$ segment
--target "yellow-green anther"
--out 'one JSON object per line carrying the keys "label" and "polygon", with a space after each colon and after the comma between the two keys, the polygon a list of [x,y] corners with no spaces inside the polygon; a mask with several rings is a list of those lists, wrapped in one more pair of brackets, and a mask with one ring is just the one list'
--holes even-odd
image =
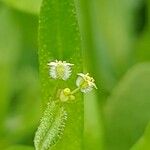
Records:
{"label": "yellow-green anther", "polygon": [[79,89],[80,87],[81,92],[86,93],[90,92],[90,90],[91,92],[93,88],[94,88],[98,89],[97,88],[95,84],[95,80],[91,77],[90,78],[89,73],[86,74],[80,73],[79,72],[78,77],[76,81],[76,84]]}
{"label": "yellow-green anther", "polygon": [[70,96],[71,90],[69,88],[65,88],[63,91],[64,95],[68,96],[69,94]]}
{"label": "yellow-green anther", "polygon": [[68,101],[70,97],[69,97],[71,93],[71,90],[68,88],[63,89],[60,93],[60,98],[59,96],[60,100],[60,101],[65,102],[67,102]]}
{"label": "yellow-green anther", "polygon": [[69,102],[71,100],[75,100],[75,97],[69,88],[64,88],[66,89],[61,90],[60,94],[60,98],[59,96],[61,102]]}

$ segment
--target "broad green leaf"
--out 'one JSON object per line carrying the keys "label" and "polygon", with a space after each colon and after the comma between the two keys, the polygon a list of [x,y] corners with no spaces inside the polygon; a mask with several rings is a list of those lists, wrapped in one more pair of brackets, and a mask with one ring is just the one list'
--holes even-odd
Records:
{"label": "broad green leaf", "polygon": [[140,139],[131,149],[132,150],[149,150],[150,148],[150,124],[149,124],[146,129],[145,133],[144,134]]}
{"label": "broad green leaf", "polygon": [[113,91],[112,94],[108,100],[105,111],[106,129],[106,145],[107,149],[112,150],[129,150],[134,143],[138,140],[143,133],[146,126],[150,119],[150,100],[149,102],[150,94],[150,63],[144,63],[132,68],[125,76],[116,87]]}
{"label": "broad green leaf", "polygon": [[24,11],[28,13],[37,14],[39,13],[40,7],[42,0],[0,0],[2,1],[7,4],[7,5],[22,11]]}
{"label": "broad green leaf", "polygon": [[12,146],[6,149],[7,150],[34,150],[34,148],[29,146],[19,145],[14,145],[16,146]]}
{"label": "broad green leaf", "polygon": [[[74,0],[59,1],[53,0],[44,0],[42,4],[40,16],[39,35],[39,52],[40,74],[41,82],[42,86],[41,89],[42,89],[41,93],[43,104],[43,109],[45,109],[47,102],[51,99],[56,96],[56,90],[68,87],[71,89],[75,89],[76,87],[75,83],[78,72],[82,72],[82,57],[80,36],[78,24],[74,2]],[[69,150],[78,150],[82,149],[83,125],[83,99],[81,94],[76,94],[76,102],[64,105],[66,112],[67,110],[68,117],[66,127],[62,139],[58,141],[56,145],[53,147],[54,149]],[[49,78],[49,69],[47,65],[48,62],[56,60],[64,60],[74,64],[71,78],[66,81],[56,80]]]}

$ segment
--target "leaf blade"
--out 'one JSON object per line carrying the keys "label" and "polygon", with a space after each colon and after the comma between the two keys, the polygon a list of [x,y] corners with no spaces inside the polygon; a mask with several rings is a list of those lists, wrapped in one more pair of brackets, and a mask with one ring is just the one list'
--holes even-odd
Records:
{"label": "leaf blade", "polygon": [[150,105],[149,100],[150,95],[149,94],[150,86],[149,88],[150,80],[150,64],[148,63],[145,63],[138,65],[129,71],[124,78],[116,88],[113,92],[111,96],[108,100],[105,111],[106,131],[107,145],[108,150],[110,148],[116,150],[121,150],[119,149],[125,150],[129,149],[137,140],[143,133],[146,126],[148,122],[150,117],[149,113],[149,109]]}
{"label": "leaf blade", "polygon": [[150,142],[149,144],[150,136],[150,125],[149,123],[146,129],[144,134],[138,141],[131,149],[132,150],[149,150],[150,148]]}
{"label": "leaf blade", "polygon": [[35,14],[35,15],[39,14],[40,6],[42,0],[25,0],[27,1],[21,0],[0,0],[3,2],[7,4],[7,5],[12,7],[18,10],[20,10],[28,13]]}
{"label": "leaf blade", "polygon": [[[41,9],[40,17],[39,34],[39,52],[40,72],[42,88],[41,92],[43,101],[43,110],[49,100],[54,98],[53,97],[59,88],[60,89],[68,87],[72,90],[76,88],[75,83],[77,73],[82,71],[82,58],[81,41],[75,7],[73,0],[60,1],[58,0],[44,0]],[[60,149],[69,150],[82,149],[83,124],[83,98],[81,94],[76,95],[77,102],[72,104],[67,104],[64,106],[68,114],[68,121],[64,135],[63,139],[53,148]],[[57,59],[60,60],[64,60],[69,62],[75,64],[73,70],[71,78],[66,82],[62,81],[58,81],[52,80],[49,76],[47,64],[49,61],[53,61]]]}

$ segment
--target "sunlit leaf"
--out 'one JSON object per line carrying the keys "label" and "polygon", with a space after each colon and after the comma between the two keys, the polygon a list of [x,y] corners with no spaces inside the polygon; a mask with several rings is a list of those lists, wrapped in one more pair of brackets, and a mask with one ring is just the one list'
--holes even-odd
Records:
{"label": "sunlit leaf", "polygon": [[[40,74],[42,86],[42,91],[43,109],[44,109],[48,101],[53,98],[56,94],[57,90],[68,87],[72,89],[76,88],[75,82],[77,73],[82,71],[82,61],[80,37],[77,19],[76,16],[76,12],[74,4],[74,0],[59,1],[51,0],[44,0],[42,6],[40,15],[39,38],[39,54],[40,70]],[[64,105],[68,115],[68,123],[67,123],[63,138],[55,145],[54,149],[69,150],[74,150],[78,149],[78,150],[82,149],[83,125],[83,99],[81,94],[76,94],[76,102]],[[67,81],[54,80],[49,77],[49,69],[47,65],[47,62],[57,60],[64,60],[74,64],[71,78]]]}

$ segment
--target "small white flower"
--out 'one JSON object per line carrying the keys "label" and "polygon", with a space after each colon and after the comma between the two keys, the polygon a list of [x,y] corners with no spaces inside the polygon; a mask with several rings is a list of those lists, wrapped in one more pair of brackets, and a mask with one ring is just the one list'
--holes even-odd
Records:
{"label": "small white flower", "polygon": [[81,91],[81,92],[86,93],[90,92],[90,90],[91,92],[93,88],[96,88],[97,90],[97,88],[94,82],[95,82],[93,78],[89,76],[88,72],[87,74],[80,73],[79,72],[78,77],[76,81],[77,88],[78,87],[79,87]]}
{"label": "small white flower", "polygon": [[73,64],[68,63],[65,61],[57,61],[56,59],[56,61],[48,63],[48,66],[50,66],[50,71],[49,72],[51,77],[55,79],[61,79],[66,80],[70,77],[71,73],[71,66],[73,66]]}

